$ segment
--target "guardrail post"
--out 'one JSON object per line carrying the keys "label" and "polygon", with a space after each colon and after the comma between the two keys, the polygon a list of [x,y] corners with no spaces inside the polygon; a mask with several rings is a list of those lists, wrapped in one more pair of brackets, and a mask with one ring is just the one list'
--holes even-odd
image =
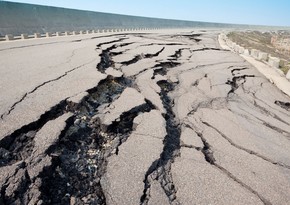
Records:
{"label": "guardrail post", "polygon": [[51,37],[53,35],[49,32],[46,32],[46,37]]}
{"label": "guardrail post", "polygon": [[27,39],[28,39],[28,35],[26,34],[21,34],[21,39],[24,39],[22,40]]}
{"label": "guardrail post", "polygon": [[14,40],[14,36],[12,34],[9,34],[5,35],[6,42],[7,41]]}
{"label": "guardrail post", "polygon": [[34,33],[34,38],[41,38],[41,34],[39,33]]}

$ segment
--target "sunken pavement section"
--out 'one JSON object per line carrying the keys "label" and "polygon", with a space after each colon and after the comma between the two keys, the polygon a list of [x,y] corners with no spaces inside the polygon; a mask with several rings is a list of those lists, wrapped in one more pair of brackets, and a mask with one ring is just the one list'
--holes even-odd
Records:
{"label": "sunken pavement section", "polygon": [[19,204],[107,204],[111,205],[160,204],[290,204],[290,98],[281,92],[254,68],[237,55],[227,50],[221,49],[217,40],[218,32],[210,31],[177,33],[172,31],[167,33],[130,33],[107,35],[100,34],[89,38],[72,37],[30,41],[19,41],[0,45],[0,96],[0,204],[6,205]]}

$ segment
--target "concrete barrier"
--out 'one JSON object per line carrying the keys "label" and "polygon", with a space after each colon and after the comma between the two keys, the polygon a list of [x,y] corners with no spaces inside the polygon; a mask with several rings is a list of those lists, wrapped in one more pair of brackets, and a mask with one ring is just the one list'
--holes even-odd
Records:
{"label": "concrete barrier", "polygon": [[251,49],[251,51],[250,55],[255,58],[257,59],[259,54],[259,51],[255,49]]}
{"label": "concrete barrier", "polygon": [[24,39],[22,40],[27,39],[29,38],[28,35],[28,34],[21,34],[21,39]]}
{"label": "concrete barrier", "polygon": [[[256,49],[251,49],[249,52],[249,49],[245,49],[245,48],[235,43],[228,39],[225,35],[221,34],[221,39],[225,41],[228,46],[234,51],[240,54],[245,54],[243,55],[251,56],[256,59],[259,60],[264,61],[268,61],[267,63],[272,67],[277,68],[277,73],[278,71],[281,76],[285,76],[284,72],[278,68],[285,66],[285,62],[282,60],[276,57],[269,56],[269,54],[265,52],[262,52]],[[290,70],[289,70],[286,75],[286,79],[290,80]]]}
{"label": "concrete barrier", "polygon": [[41,38],[41,34],[39,33],[34,33],[34,38]]}
{"label": "concrete barrier", "polygon": [[228,39],[227,44],[231,49],[233,46],[233,42],[229,40]]}
{"label": "concrete barrier", "polygon": [[268,59],[268,54],[264,52],[259,52],[258,56],[258,60],[262,60],[267,61]]}
{"label": "concrete barrier", "polygon": [[64,35],[67,36],[71,35],[70,34],[70,32],[69,31],[65,31]]}
{"label": "concrete barrier", "polygon": [[232,46],[232,48],[234,51],[237,44],[233,42],[231,48]]}
{"label": "concrete barrier", "polygon": [[90,30],[87,30],[85,33],[85,34],[89,34],[93,32]]}
{"label": "concrete barrier", "polygon": [[238,52],[239,48],[239,47],[236,43],[233,48],[235,52]]}
{"label": "concrete barrier", "polygon": [[6,42],[7,41],[14,40],[14,36],[10,34],[9,34],[5,35]]}
{"label": "concrete barrier", "polygon": [[244,53],[245,49],[245,48],[240,46],[239,49],[239,53],[242,54]]}
{"label": "concrete barrier", "polygon": [[245,49],[244,51],[244,55],[250,56],[250,53],[248,49]]}
{"label": "concrete barrier", "polygon": [[231,47],[230,47],[233,51],[237,51],[239,49],[237,47],[239,46],[235,43],[234,42],[230,43],[231,45]]}
{"label": "concrete barrier", "polygon": [[240,46],[236,44],[234,46],[234,51],[238,53],[239,53],[239,50]]}
{"label": "concrete barrier", "polygon": [[275,57],[271,57],[270,55],[268,62],[270,66],[277,68],[279,68],[280,63],[280,59]]}
{"label": "concrete barrier", "polygon": [[56,32],[56,36],[62,36],[62,33],[60,32]]}
{"label": "concrete barrier", "polygon": [[85,34],[86,32],[82,30],[78,33],[81,34]]}
{"label": "concrete barrier", "polygon": [[72,35],[78,35],[80,33],[76,31],[74,31],[73,30]]}

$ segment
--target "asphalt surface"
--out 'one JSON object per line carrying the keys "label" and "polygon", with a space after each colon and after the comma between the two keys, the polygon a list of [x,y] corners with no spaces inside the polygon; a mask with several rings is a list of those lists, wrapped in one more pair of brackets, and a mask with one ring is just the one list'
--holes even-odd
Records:
{"label": "asphalt surface", "polygon": [[245,59],[230,51],[220,47],[218,40],[219,31],[212,30],[180,31],[171,30],[152,33],[94,34],[89,35],[8,42],[0,43],[0,190],[0,204],[152,204],[290,204],[290,98],[274,85]]}

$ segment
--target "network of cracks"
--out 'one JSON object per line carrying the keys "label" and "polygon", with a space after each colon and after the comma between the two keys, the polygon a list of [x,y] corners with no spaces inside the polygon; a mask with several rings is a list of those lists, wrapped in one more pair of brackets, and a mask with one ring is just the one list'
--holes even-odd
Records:
{"label": "network of cracks", "polygon": [[[180,79],[174,80],[167,74],[176,70],[177,75],[191,70],[198,71],[205,67],[215,65],[215,62],[203,65],[197,64],[183,71],[182,66],[188,62],[194,63],[196,52],[225,52],[231,52],[217,47],[209,47],[204,43],[203,34],[194,33],[184,35],[162,36],[150,44],[130,42],[130,37],[151,38],[149,34],[128,34],[112,35],[117,39],[110,41],[105,41],[95,46],[101,61],[95,66],[98,71],[105,74],[109,68],[122,73],[122,75],[116,76],[109,75],[95,87],[85,91],[89,94],[84,97],[80,103],[74,103],[65,99],[45,113],[36,121],[22,127],[0,140],[0,169],[7,167],[13,167],[12,171],[1,186],[0,204],[10,205],[17,204],[106,204],[106,194],[102,187],[101,182],[103,176],[106,172],[108,161],[111,156],[119,154],[120,148],[128,139],[135,130],[134,120],[138,115],[161,109],[154,102],[144,96],[144,103],[123,112],[119,117],[110,124],[105,126],[98,116],[102,112],[114,102],[118,100],[126,88],[131,88],[141,92],[137,82],[139,77],[149,70],[153,70],[151,80],[161,89],[157,92],[164,110],[161,114],[165,121],[166,135],[163,140],[163,149],[158,159],[154,160],[144,175],[143,180],[144,188],[139,197],[139,204],[150,204],[152,183],[157,181],[165,194],[169,204],[181,204],[177,194],[178,190],[175,184],[172,174],[172,165],[181,155],[181,148],[194,149],[202,154],[206,163],[213,166],[233,181],[254,195],[264,204],[272,203],[256,190],[245,183],[216,161],[214,149],[204,134],[204,129],[211,129],[237,149],[244,151],[274,165],[289,169],[289,165],[276,161],[236,143],[228,136],[213,125],[201,119],[199,123],[204,126],[198,128],[185,120],[188,117],[193,116],[201,109],[231,108],[229,104],[240,100],[238,95],[241,91],[251,97],[254,106],[260,113],[273,118],[289,126],[289,122],[284,120],[264,107],[265,103],[256,103],[260,100],[256,93],[246,86],[248,80],[253,80],[260,77],[250,72],[248,65],[229,65],[233,62],[225,62],[220,64],[227,72],[227,78],[220,86],[226,86],[226,94],[218,98],[208,96],[190,109],[184,119],[179,119],[175,109],[178,94],[182,86]],[[57,140],[46,148],[42,154],[34,158],[32,157],[35,146],[35,138],[40,130],[49,122],[68,113],[74,113],[66,119],[66,125],[59,135]],[[135,53],[132,59],[116,63],[113,59],[139,47],[148,47],[149,51],[151,46],[160,46],[152,53]],[[191,129],[198,137],[202,143],[202,146],[189,145],[182,141],[181,134],[184,128]],[[147,67],[129,75],[122,72],[123,68],[134,65],[139,66],[141,61],[152,60],[155,65]],[[211,70],[207,69],[201,78],[193,80],[190,86],[194,88],[201,93],[200,87],[204,80],[210,78]],[[284,109],[289,118],[290,103],[274,99],[271,106]],[[260,119],[265,127],[290,137],[290,132]],[[32,178],[27,168],[40,165],[44,158],[48,158],[48,162]],[[22,100],[13,105],[11,109],[25,99],[25,95]],[[211,88],[220,85],[210,85]]]}

